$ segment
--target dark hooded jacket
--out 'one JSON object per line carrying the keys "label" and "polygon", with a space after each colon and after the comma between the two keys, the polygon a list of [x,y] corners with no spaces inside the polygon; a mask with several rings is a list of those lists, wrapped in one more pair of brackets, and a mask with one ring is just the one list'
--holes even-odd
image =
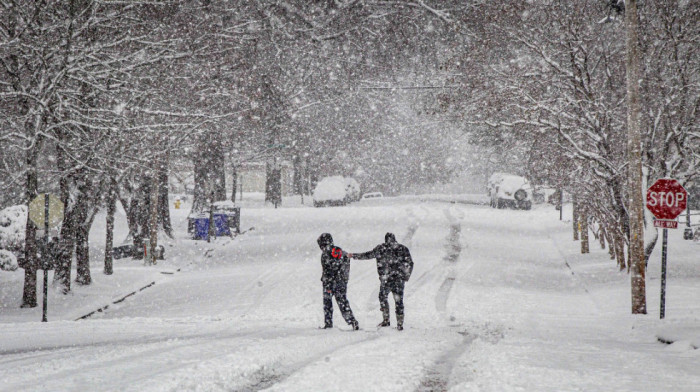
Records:
{"label": "dark hooded jacket", "polygon": [[332,237],[329,233],[323,233],[317,240],[319,246],[322,251],[321,259],[322,269],[322,274],[321,281],[325,283],[328,282],[342,282],[347,283],[349,279],[350,267],[350,261],[346,253],[340,248],[334,245]]}
{"label": "dark hooded jacket", "polygon": [[377,269],[380,279],[384,280],[395,279],[401,279],[407,282],[411,275],[414,263],[407,247],[397,242],[393,233],[387,233],[385,237],[385,242],[377,246],[371,251],[363,253],[354,253],[353,257],[360,260],[370,259],[375,258],[377,263]]}

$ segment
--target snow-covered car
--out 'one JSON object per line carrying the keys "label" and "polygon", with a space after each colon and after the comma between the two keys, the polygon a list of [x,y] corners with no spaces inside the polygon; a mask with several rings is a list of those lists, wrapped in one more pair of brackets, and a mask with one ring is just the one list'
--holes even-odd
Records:
{"label": "snow-covered car", "polygon": [[364,194],[363,193],[362,199],[365,200],[370,199],[383,198],[383,194],[380,192],[368,192]]}
{"label": "snow-covered car", "polygon": [[346,180],[341,176],[332,176],[330,177],[325,177],[318,182],[313,192],[313,201],[314,207],[331,206],[341,206],[347,204]]}
{"label": "snow-covered car", "polygon": [[359,183],[355,179],[351,177],[344,177],[346,188],[345,187],[346,192],[346,202],[354,202],[359,201],[361,196],[360,187]]}
{"label": "snow-covered car", "polygon": [[490,206],[494,208],[514,208],[528,210],[532,209],[532,187],[526,178],[512,174],[500,173],[495,173],[489,178],[488,185],[488,195],[490,198]]}

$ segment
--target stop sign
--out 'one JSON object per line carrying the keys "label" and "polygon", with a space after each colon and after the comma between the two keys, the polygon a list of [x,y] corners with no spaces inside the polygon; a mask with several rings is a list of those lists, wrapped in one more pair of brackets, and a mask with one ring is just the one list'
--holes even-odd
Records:
{"label": "stop sign", "polygon": [[646,198],[646,207],[657,219],[668,220],[674,220],[686,209],[687,203],[687,192],[679,182],[674,179],[663,178],[657,180],[652,186],[647,189]]}

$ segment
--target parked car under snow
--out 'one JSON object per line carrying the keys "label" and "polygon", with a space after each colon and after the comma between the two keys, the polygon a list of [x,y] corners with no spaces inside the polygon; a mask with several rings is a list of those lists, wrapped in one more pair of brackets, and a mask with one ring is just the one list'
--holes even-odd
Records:
{"label": "parked car under snow", "polygon": [[361,196],[361,192],[359,183],[353,177],[332,176],[321,178],[313,192],[314,207],[331,206],[340,206],[345,205],[351,202],[359,201]]}
{"label": "parked car under snow", "polygon": [[488,184],[488,194],[490,198],[490,206],[494,208],[511,208],[529,210],[532,208],[532,187],[526,178],[515,175],[503,173],[494,173],[490,178]]}
{"label": "parked car under snow", "polygon": [[332,176],[330,177],[325,177],[318,182],[313,192],[313,201],[314,207],[331,206],[341,206],[347,204],[346,180],[341,176]]}

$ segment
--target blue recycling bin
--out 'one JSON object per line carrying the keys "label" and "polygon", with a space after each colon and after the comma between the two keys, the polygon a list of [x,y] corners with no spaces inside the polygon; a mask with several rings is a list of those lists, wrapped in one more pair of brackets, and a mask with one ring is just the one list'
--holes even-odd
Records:
{"label": "blue recycling bin", "polygon": [[228,224],[228,216],[225,214],[214,214],[213,219],[214,217],[214,223],[216,236],[231,236],[231,232],[230,228]]}
{"label": "blue recycling bin", "polygon": [[[224,214],[214,214],[214,228],[216,237],[223,236],[231,236],[231,231],[228,222],[228,216]],[[194,239],[208,240],[209,236],[209,218],[200,217],[194,219]]]}
{"label": "blue recycling bin", "polygon": [[209,223],[209,218],[195,218],[194,221],[194,236],[193,234],[194,239],[201,239],[206,240],[208,239]]}

